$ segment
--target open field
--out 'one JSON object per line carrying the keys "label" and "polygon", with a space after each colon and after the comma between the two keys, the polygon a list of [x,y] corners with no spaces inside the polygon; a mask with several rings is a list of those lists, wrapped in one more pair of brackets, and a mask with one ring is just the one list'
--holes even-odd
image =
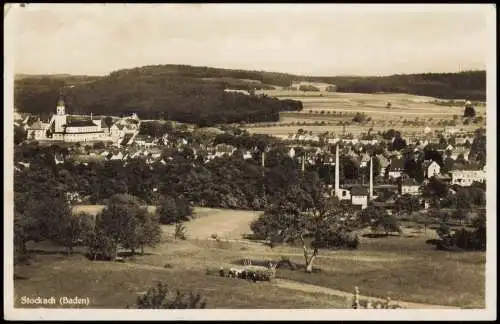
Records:
{"label": "open field", "polygon": [[[350,125],[345,127],[345,132],[355,136],[368,131],[371,127],[376,132],[392,128],[396,128],[406,134],[421,134],[426,125],[435,129],[444,129],[438,122],[445,120],[449,121],[457,117],[455,126],[449,128],[465,129],[463,131],[472,131],[481,125],[477,124],[462,125],[463,106],[446,106],[435,103],[436,98],[405,94],[371,94],[349,93],[324,93],[320,97],[319,93],[310,93],[304,96],[292,91],[265,91],[269,95],[273,95],[283,99],[293,99],[302,101],[304,109],[300,112],[281,112],[280,120],[275,127],[266,127],[255,124],[248,128],[248,132],[283,136],[302,128],[317,134],[326,131],[342,134],[344,127],[336,124],[352,120],[354,114],[359,112],[367,114],[372,120],[362,125]],[[334,124],[319,126],[308,125],[296,126],[280,126],[280,124],[301,123],[317,123],[322,121]],[[477,116],[485,116],[486,105],[475,105]],[[421,125],[415,126],[403,121],[414,122],[418,119]],[[392,104],[390,110],[386,107],[389,102]]]}
{"label": "open field", "polygon": [[[143,292],[157,280],[162,280],[181,290],[201,292],[207,299],[209,308],[345,308],[354,286],[359,286],[362,295],[384,298],[389,293],[392,299],[408,302],[463,307],[484,307],[485,263],[485,254],[477,252],[451,253],[436,250],[425,241],[435,237],[435,231],[429,230],[425,233],[415,233],[409,228],[402,237],[397,236],[373,239],[362,237],[359,250],[353,251],[321,251],[315,263],[316,273],[308,274],[300,270],[278,269],[276,282],[252,283],[242,280],[209,276],[204,273],[208,267],[228,267],[237,263],[244,258],[255,260],[277,260],[286,255],[299,266],[304,263],[300,247],[279,246],[272,249],[259,243],[241,239],[242,235],[250,232],[248,224],[259,212],[208,209],[196,209],[197,218],[186,224],[188,239],[184,241],[173,240],[173,226],[164,226],[163,241],[158,247],[146,249],[146,255],[137,255],[123,263],[111,262],[89,261],[79,254],[67,256],[54,253],[61,249],[38,243],[37,248],[46,251],[35,256],[38,261],[29,266],[19,266],[16,270],[17,275],[26,278],[15,280],[16,305],[20,307],[19,296],[90,296],[94,308],[120,308],[133,304],[138,293]],[[207,238],[215,232],[226,239],[219,241]],[[408,308],[421,308],[425,306],[408,304]]]}
{"label": "open field", "polygon": [[341,298],[324,298],[324,295],[316,293],[290,293],[290,290],[277,287],[269,283],[260,283],[256,284],[243,280],[231,279],[209,276],[200,271],[181,268],[166,269],[161,266],[150,266],[146,264],[132,263],[92,262],[79,255],[68,257],[56,255],[44,255],[39,258],[40,262],[24,268],[20,273],[25,279],[15,281],[15,307],[21,307],[20,300],[21,296],[54,296],[58,299],[63,296],[72,297],[76,296],[89,297],[91,308],[124,308],[128,305],[132,306],[135,302],[138,295],[144,292],[157,281],[163,281],[173,288],[178,288],[182,291],[201,293],[207,300],[207,308],[340,308],[345,307],[345,300]]}

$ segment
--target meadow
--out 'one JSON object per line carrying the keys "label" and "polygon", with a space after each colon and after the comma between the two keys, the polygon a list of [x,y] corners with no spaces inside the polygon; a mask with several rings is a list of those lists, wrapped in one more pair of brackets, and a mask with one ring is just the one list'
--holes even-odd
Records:
{"label": "meadow", "polygon": [[[485,254],[480,252],[452,253],[434,250],[434,246],[425,243],[430,238],[435,237],[435,232],[431,230],[415,233],[409,228],[402,237],[369,238],[362,237],[359,249],[355,251],[333,251],[321,250],[316,262],[314,274],[307,274],[299,268],[303,261],[302,250],[298,247],[286,246],[269,247],[261,243],[244,239],[245,234],[250,234],[249,222],[258,216],[259,212],[195,208],[195,219],[187,223],[187,240],[174,240],[173,235],[173,226],[163,226],[163,241],[154,248],[145,249],[147,253],[129,258],[123,263],[118,262],[90,261],[77,252],[69,256],[58,253],[63,250],[48,243],[40,243],[30,247],[38,249],[31,264],[16,267],[17,278],[14,282],[16,307],[27,307],[20,305],[20,296],[89,296],[93,308],[122,308],[133,305],[138,294],[143,292],[158,280],[164,281],[174,288],[202,293],[207,300],[207,308],[345,308],[349,305],[354,287],[359,285],[361,293],[373,297],[386,297],[388,293],[393,300],[414,303],[407,306],[413,308],[428,308],[446,306],[484,308],[485,270]],[[289,257],[291,261],[299,265],[298,270],[278,269],[276,281],[252,283],[247,281],[206,275],[206,268],[237,265],[242,259],[261,260],[278,260],[282,257]],[[79,210],[98,212],[101,207],[80,206]],[[210,237],[215,233],[223,239],[217,241]]]}

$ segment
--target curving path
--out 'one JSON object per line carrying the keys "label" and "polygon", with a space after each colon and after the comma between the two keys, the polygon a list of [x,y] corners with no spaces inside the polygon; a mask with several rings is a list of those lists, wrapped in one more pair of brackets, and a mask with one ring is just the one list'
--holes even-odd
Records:
{"label": "curving path", "polygon": [[[280,279],[275,279],[274,282],[275,285],[281,288],[290,289],[304,292],[317,293],[322,293],[328,295],[346,298],[352,298],[353,294],[352,292],[347,292],[315,285],[302,283],[290,280]],[[458,307],[438,305],[417,303],[410,302],[398,301],[394,300],[393,303],[396,303],[405,308],[410,309],[459,309]],[[380,298],[366,296],[360,295],[360,299],[369,299],[373,301],[377,300],[380,301],[384,301],[384,299]]]}

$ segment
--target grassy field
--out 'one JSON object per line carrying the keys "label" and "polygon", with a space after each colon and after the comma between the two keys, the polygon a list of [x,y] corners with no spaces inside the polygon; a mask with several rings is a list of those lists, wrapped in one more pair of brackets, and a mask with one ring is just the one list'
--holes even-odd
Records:
{"label": "grassy field", "polygon": [[187,292],[191,291],[200,293],[207,299],[207,308],[341,308],[345,306],[345,300],[338,298],[324,298],[318,294],[310,293],[290,294],[290,291],[276,287],[269,283],[262,283],[254,284],[244,280],[231,279],[209,276],[202,271],[179,268],[168,269],[137,263],[92,262],[79,255],[69,257],[54,255],[39,256],[39,262],[25,268],[19,272],[25,279],[15,281],[15,307],[22,307],[19,300],[23,296],[51,296],[57,297],[69,296],[90,297],[90,308],[124,308],[128,305],[133,306],[136,301],[137,296],[158,281],[166,282],[170,287],[179,289]]}
{"label": "grassy field", "polygon": [[[289,286],[276,282],[256,284],[241,280],[209,276],[205,274],[206,268],[235,265],[245,258],[256,260],[277,260],[286,255],[297,264],[304,263],[300,247],[279,246],[272,249],[259,243],[241,239],[243,235],[249,232],[248,223],[259,214],[255,212],[209,209],[196,209],[197,218],[186,225],[188,240],[173,240],[173,226],[165,226],[161,244],[154,248],[147,249],[145,255],[137,255],[123,263],[90,261],[78,254],[67,256],[56,253],[62,248],[53,247],[49,244],[36,244],[37,248],[46,252],[36,254],[36,261],[31,265],[18,266],[15,273],[22,278],[14,281],[16,306],[21,307],[18,299],[22,296],[89,296],[92,300],[92,308],[120,308],[133,304],[138,293],[143,292],[157,280],[165,281],[174,288],[202,293],[207,299],[209,308],[346,308],[347,298],[323,293],[320,288],[330,288],[351,293],[355,285],[359,286],[363,294],[374,297],[385,297],[389,293],[392,298],[410,302],[465,307],[484,307],[484,280],[485,253],[448,253],[435,250],[433,246],[426,244],[426,240],[435,236],[433,231],[417,234],[410,232],[401,237],[390,237],[373,239],[362,237],[359,251],[321,251],[315,263],[316,273],[307,274],[300,270],[277,269],[277,277],[293,284]],[[225,239],[218,241],[209,238],[214,232]],[[306,288],[310,291],[304,291],[296,287]]]}
{"label": "grassy field", "polygon": [[[463,106],[446,106],[435,103],[436,98],[404,94],[370,94],[348,93],[325,93],[321,96],[317,93],[296,94],[292,91],[269,91],[265,93],[284,99],[295,99],[303,102],[303,111],[290,113],[284,112],[280,114],[280,120],[275,127],[259,127],[258,124],[248,128],[248,132],[283,136],[302,128],[317,134],[328,131],[339,134],[343,132],[343,127],[336,124],[348,120],[352,120],[352,116],[358,112],[366,113],[372,120],[365,124],[345,126],[345,131],[356,136],[373,128],[374,132],[381,131],[391,128],[396,128],[406,134],[421,134],[426,126],[436,129],[444,129],[437,122],[456,118],[457,125],[451,128],[461,128],[467,131],[471,131],[480,126],[475,124],[467,125],[462,125]],[[313,123],[323,121],[335,124],[327,126],[280,126],[280,124],[301,123]],[[486,112],[486,105],[479,105],[475,107],[478,116],[484,116]],[[403,122],[406,121],[414,122],[418,119],[421,124],[416,126]],[[385,108],[390,101],[391,109]]]}

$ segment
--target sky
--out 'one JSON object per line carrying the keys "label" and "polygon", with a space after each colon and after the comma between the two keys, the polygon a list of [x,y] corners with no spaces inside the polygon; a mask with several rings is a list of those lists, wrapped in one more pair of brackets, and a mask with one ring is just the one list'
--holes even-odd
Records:
{"label": "sky", "polygon": [[272,4],[31,4],[24,8],[12,8],[7,14],[6,21],[13,24],[12,51],[15,73],[36,74],[67,73],[71,74],[104,75],[119,69],[158,64],[181,64],[227,68],[270,71],[322,76],[345,75],[382,75],[429,72],[451,72],[486,69],[487,56],[492,42],[487,17],[495,13],[493,5],[402,5]]}

